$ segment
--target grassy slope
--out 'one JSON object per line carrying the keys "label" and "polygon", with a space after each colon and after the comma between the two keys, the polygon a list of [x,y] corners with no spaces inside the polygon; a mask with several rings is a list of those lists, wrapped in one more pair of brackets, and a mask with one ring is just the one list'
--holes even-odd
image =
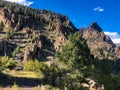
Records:
{"label": "grassy slope", "polygon": [[7,74],[14,77],[19,77],[28,78],[32,78],[39,79],[44,77],[44,74],[41,72],[37,73],[32,71],[27,71],[19,70],[21,71],[9,70],[4,70],[3,73],[6,74]]}

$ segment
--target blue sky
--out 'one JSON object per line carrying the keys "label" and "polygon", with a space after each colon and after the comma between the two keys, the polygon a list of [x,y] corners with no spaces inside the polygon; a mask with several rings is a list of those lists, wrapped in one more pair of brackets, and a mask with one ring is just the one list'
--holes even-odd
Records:
{"label": "blue sky", "polygon": [[57,13],[63,14],[69,17],[69,18],[77,28],[83,27],[87,27],[90,23],[95,22],[96,22],[101,26],[105,33],[106,34],[110,36],[112,40],[116,43],[120,43],[120,22],[119,24],[120,18],[120,0],[6,0],[9,1],[16,2],[21,4],[29,6],[33,8],[43,9],[50,10]]}

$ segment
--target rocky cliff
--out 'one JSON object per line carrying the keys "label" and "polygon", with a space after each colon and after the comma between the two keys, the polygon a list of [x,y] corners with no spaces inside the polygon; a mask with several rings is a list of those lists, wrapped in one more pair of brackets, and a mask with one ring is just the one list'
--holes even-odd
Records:
{"label": "rocky cliff", "polygon": [[[40,59],[42,60],[53,59],[56,51],[59,51],[61,46],[64,45],[68,38],[68,36],[76,31],[76,29],[66,16],[54,13],[50,11],[33,9],[23,6],[10,3],[2,1],[0,1],[0,22],[2,25],[2,29],[0,32],[0,37],[4,38],[7,42],[13,45],[21,47],[20,48],[19,57],[23,59],[25,61],[31,59]],[[6,49],[2,50],[4,48],[2,48],[0,49],[1,53],[0,55],[5,55],[5,52],[10,51]],[[1,43],[2,45],[0,46],[6,46],[6,43]],[[16,49],[14,47],[14,50],[10,50],[12,54],[12,52]]]}
{"label": "rocky cliff", "polygon": [[[50,60],[54,59],[56,51],[59,51],[62,45],[64,45],[67,41],[69,35],[77,31],[77,30],[74,26],[66,16],[49,11],[45,10],[40,10],[34,9],[16,4],[3,1],[0,1],[0,38],[2,38],[0,41],[0,55],[8,55],[9,57],[14,56],[13,58],[16,58],[24,61],[32,59],[46,60]],[[108,36],[104,34],[104,33],[101,27],[96,23],[92,23],[88,28],[84,28],[80,29],[80,33],[81,33],[84,39],[86,39],[88,47],[90,48],[91,53],[95,58],[102,59],[110,59],[108,60],[115,59],[119,59],[120,57],[120,48],[114,44]],[[15,55],[11,54],[17,49],[15,48],[19,47],[20,51],[15,53]]]}
{"label": "rocky cliff", "polygon": [[86,39],[87,43],[88,47],[89,46],[91,53],[91,55],[92,53],[94,57],[100,59],[110,59],[108,60],[116,59],[120,58],[120,50],[112,41],[107,35],[105,35],[102,29],[95,21],[94,23],[93,23],[85,29],[85,27],[83,30],[83,27],[80,31],[84,39]]}

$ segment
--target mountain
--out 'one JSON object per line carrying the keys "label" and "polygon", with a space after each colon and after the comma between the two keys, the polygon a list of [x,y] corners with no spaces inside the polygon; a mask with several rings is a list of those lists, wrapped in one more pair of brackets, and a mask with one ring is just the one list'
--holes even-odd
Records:
{"label": "mountain", "polygon": [[[66,44],[67,40],[68,40],[68,36],[73,33],[78,31],[66,16],[49,11],[45,10],[38,10],[12,3],[3,1],[0,1],[0,55],[4,56],[5,55],[11,57],[12,57],[16,60],[22,60],[24,61],[32,59],[47,60],[54,60],[56,51],[60,51],[61,46]],[[80,30],[80,34],[81,32],[82,36],[86,41],[91,53],[94,57],[102,60],[103,59],[107,59],[111,60],[120,58],[120,48],[114,44],[110,38],[106,35],[104,33],[101,27],[95,22],[86,28],[81,28]],[[15,50],[18,49],[20,50]]]}
{"label": "mountain", "polygon": [[103,59],[108,59],[110,60],[115,59],[119,59],[120,57],[120,53],[119,55],[120,51],[120,48],[116,46],[108,36],[104,34],[104,33],[101,27],[95,22],[94,22],[89,26],[87,27],[89,28],[84,28],[80,29],[80,33],[81,33],[83,38],[87,41],[87,44],[91,52],[91,55],[92,53],[94,57],[102,60]]}
{"label": "mountain", "polygon": [[[82,28],[78,31],[66,16],[49,11],[45,10],[39,10],[30,8],[25,6],[21,6],[21,5],[0,0],[0,78],[0,85],[7,87],[16,87],[20,86],[26,89],[26,87],[31,88],[35,88],[39,90],[43,89],[46,90],[50,89],[51,90],[59,90],[57,89],[64,90],[103,90],[103,89],[108,90],[119,90],[120,85],[119,84],[120,78],[120,74],[118,74],[120,71],[120,46],[116,46],[109,37],[105,35],[101,27],[95,22],[86,28]],[[41,62],[46,61],[48,62]]]}
{"label": "mountain", "polygon": [[66,16],[55,13],[50,11],[44,10],[40,10],[34,9],[16,4],[8,2],[2,1],[0,1],[0,29],[1,27],[0,34],[0,55],[6,55],[10,57],[12,56],[11,53],[13,53],[16,49],[18,46],[20,50],[15,54],[13,58],[18,58],[22,60],[39,59],[46,60],[50,58],[53,59],[55,55],[55,52],[60,50],[60,47],[65,44],[66,40],[67,40],[69,35],[77,30],[74,26],[69,20]]}

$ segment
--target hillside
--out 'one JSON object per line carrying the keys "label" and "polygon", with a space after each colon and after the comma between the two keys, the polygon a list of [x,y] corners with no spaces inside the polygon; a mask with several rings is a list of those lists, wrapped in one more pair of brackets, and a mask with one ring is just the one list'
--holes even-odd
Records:
{"label": "hillside", "polygon": [[[54,13],[50,11],[33,9],[28,7],[14,4],[2,1],[0,1],[0,19],[1,25],[0,23],[1,28],[0,33],[1,41],[0,45],[1,43],[0,55],[4,56],[5,55],[10,56],[8,57],[15,56],[13,57],[16,61],[16,59],[25,61],[28,60],[32,59],[47,60],[53,60],[55,57],[55,52],[60,50],[60,47],[65,44],[67,40],[69,35],[77,31],[77,30],[67,17],[63,15]],[[106,36],[100,26],[97,25],[97,23],[93,23],[87,28],[82,29],[79,31],[83,33],[83,38],[87,40],[87,45],[89,46],[91,53],[95,58],[102,59],[107,59],[111,60],[115,59],[119,59],[120,57],[119,53],[120,53],[119,47],[116,46],[107,35]],[[20,50],[14,55],[12,55],[12,54],[18,46]]]}
{"label": "hillside", "polygon": [[14,58],[18,58],[22,60],[38,59],[45,60],[48,58],[54,58],[55,52],[60,50],[61,45],[65,44],[65,43],[68,38],[68,36],[76,31],[76,29],[66,16],[58,14],[48,11],[44,10],[40,10],[34,9],[19,5],[17,5],[10,3],[2,1],[0,1],[0,18],[1,26],[2,30],[0,31],[1,43],[0,55],[3,55],[3,57],[6,53],[8,56],[12,56],[10,54],[14,51],[16,47],[18,47],[20,48],[20,52],[15,55],[14,54]]}

